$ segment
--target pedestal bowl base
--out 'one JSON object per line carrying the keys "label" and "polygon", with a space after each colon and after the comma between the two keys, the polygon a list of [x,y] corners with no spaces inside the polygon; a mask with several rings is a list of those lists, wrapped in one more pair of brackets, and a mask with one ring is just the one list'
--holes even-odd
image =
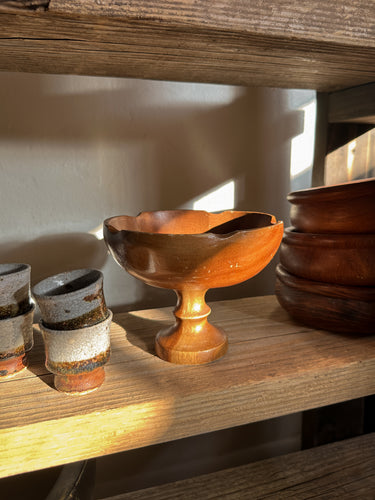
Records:
{"label": "pedestal bowl base", "polygon": [[157,355],[162,359],[166,361],[178,364],[185,364],[192,365],[208,363],[218,359],[226,353],[228,345],[227,336],[222,330],[205,321],[206,324],[198,323],[194,320],[185,320],[176,320],[175,325],[161,331],[156,335],[155,347]]}

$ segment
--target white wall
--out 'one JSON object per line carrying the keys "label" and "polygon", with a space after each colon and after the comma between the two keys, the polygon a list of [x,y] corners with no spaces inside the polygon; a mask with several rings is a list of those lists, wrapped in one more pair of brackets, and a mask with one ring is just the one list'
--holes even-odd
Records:
{"label": "white wall", "polygon": [[[135,215],[141,211],[183,207],[189,208],[204,195],[233,179],[235,186],[235,209],[267,211],[288,222],[288,206],[285,198],[290,186],[291,140],[303,131],[303,114],[299,109],[312,93],[271,89],[250,89],[228,86],[155,82],[124,79],[1,73],[0,78],[0,235],[0,262],[26,262],[31,264],[33,284],[49,275],[73,268],[94,267],[103,270],[107,303],[113,309],[170,304],[175,302],[174,293],[145,286],[115,264],[102,241],[94,235],[106,217],[121,214]],[[203,440],[204,458],[196,441],[184,440],[184,453],[190,455],[192,465],[198,454],[205,463],[205,470],[213,469],[219,453],[222,467],[238,461],[240,456],[252,459],[295,449],[299,443],[300,418],[296,415],[281,423],[259,424],[254,431],[250,428],[228,431],[220,437],[212,435]],[[276,260],[259,276],[241,285],[209,292],[208,300],[273,293]],[[164,446],[147,458],[148,471],[160,468],[161,456],[169,477],[173,463],[177,477],[185,465],[175,465],[178,451]],[[114,463],[106,459],[100,468],[102,481],[117,481],[111,475]],[[242,442],[238,457],[233,459],[233,449]],[[147,482],[147,472],[138,470],[139,476]],[[121,458],[126,464],[126,453]]]}

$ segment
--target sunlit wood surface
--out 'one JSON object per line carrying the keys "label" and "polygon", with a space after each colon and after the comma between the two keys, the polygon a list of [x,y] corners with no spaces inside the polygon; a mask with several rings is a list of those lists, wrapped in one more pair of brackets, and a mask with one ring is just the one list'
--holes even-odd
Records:
{"label": "sunlit wood surface", "polygon": [[31,351],[29,368],[16,378],[0,382],[0,475],[5,476],[126,450],[244,424],[355,398],[375,393],[375,337],[348,336],[313,330],[295,323],[278,304],[274,296],[268,296],[212,303],[212,321],[226,330],[229,338],[229,351],[223,358],[211,364],[198,366],[182,366],[170,364],[157,358],[153,352],[153,339],[159,328],[171,322],[173,316],[170,308],[133,312],[116,315],[111,329],[112,357],[106,368],[106,381],[99,390],[88,395],[75,397],[58,393],[52,386],[53,379],[44,366],[43,348],[40,333],[35,332],[36,347]]}

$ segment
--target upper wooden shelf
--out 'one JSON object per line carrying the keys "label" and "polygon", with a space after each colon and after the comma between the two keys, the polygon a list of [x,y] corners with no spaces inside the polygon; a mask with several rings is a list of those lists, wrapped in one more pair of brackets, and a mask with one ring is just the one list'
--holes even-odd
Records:
{"label": "upper wooden shelf", "polygon": [[68,396],[57,392],[52,386],[52,377],[44,367],[44,353],[40,332],[35,332],[36,345],[31,352],[28,369],[15,378],[0,382],[0,477],[48,467],[258,421],[364,396],[375,393],[375,336],[367,337],[334,334],[301,326],[292,321],[273,296],[212,303],[212,321],[226,330],[229,338],[229,351],[223,358],[211,364],[198,366],[179,366],[162,361],[153,354],[154,336],[162,325],[170,324],[173,316],[170,307],[116,315],[111,330],[112,355],[106,370],[106,381],[98,391],[79,397]]}
{"label": "upper wooden shelf", "polygon": [[76,0],[13,0],[0,3],[0,70],[32,72],[131,77],[170,80],[294,88],[306,88],[329,91],[356,86],[375,81],[375,4],[366,0],[323,2],[319,0],[286,1],[202,0],[153,1],[143,0]]}
{"label": "upper wooden shelf", "polygon": [[358,123],[375,125],[375,83],[373,83],[352,88],[331,93],[329,97],[328,110],[328,121],[331,123]]}

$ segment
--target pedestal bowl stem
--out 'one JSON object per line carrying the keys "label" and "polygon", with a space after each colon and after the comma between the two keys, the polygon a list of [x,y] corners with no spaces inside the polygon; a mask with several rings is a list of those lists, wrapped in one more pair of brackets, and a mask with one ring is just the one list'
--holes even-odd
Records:
{"label": "pedestal bowl stem", "polygon": [[227,349],[227,336],[221,329],[214,326],[208,322],[207,318],[211,311],[210,307],[205,302],[206,289],[191,289],[175,290],[178,298],[176,307],[174,311],[175,319],[175,323],[170,327],[159,332],[156,338],[155,347],[158,356],[164,360],[179,364],[201,364],[210,362],[224,355]]}

